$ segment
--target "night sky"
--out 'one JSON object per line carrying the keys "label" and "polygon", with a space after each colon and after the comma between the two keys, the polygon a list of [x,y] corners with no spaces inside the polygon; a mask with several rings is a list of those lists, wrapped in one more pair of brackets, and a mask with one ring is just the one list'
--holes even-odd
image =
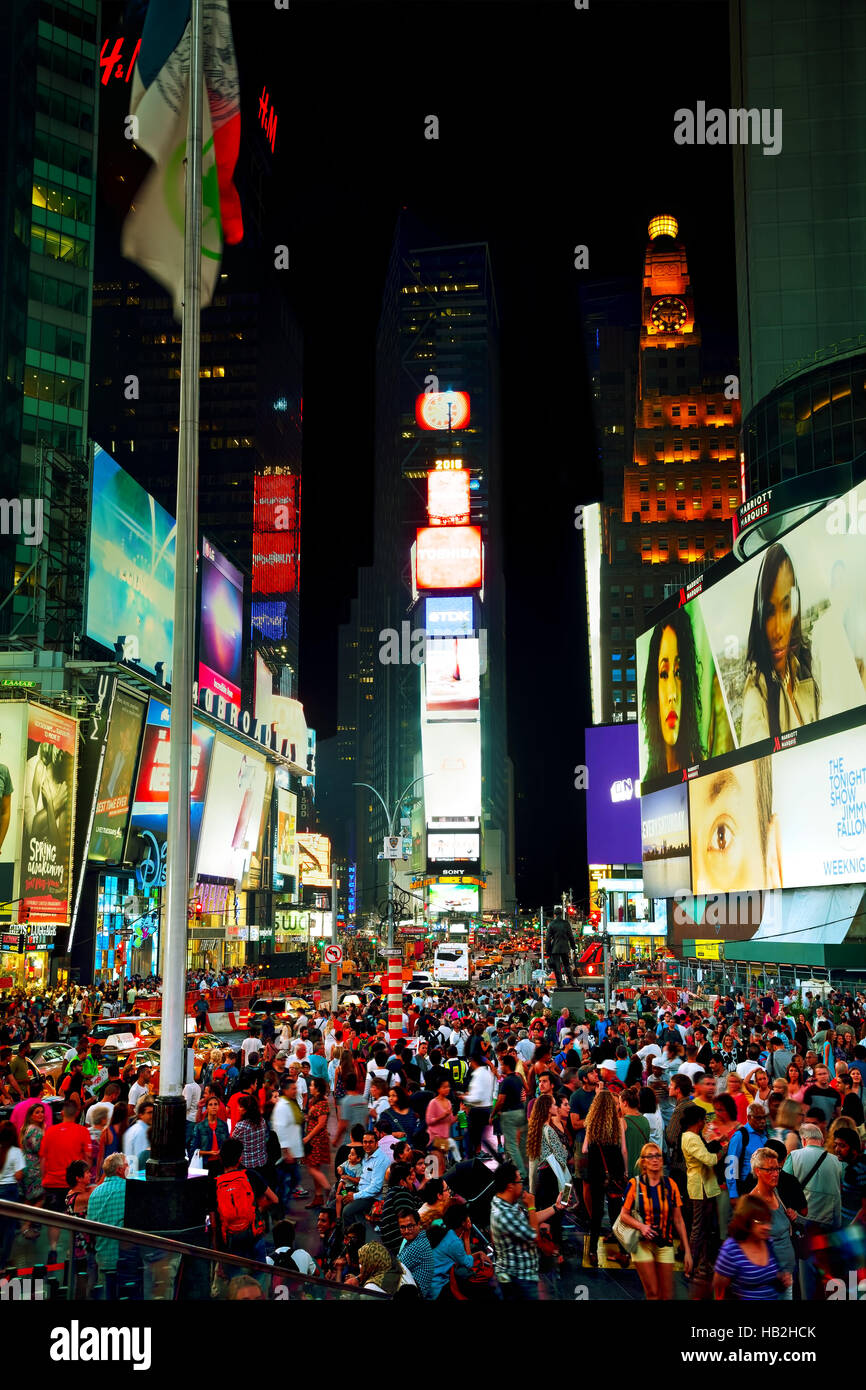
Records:
{"label": "night sky", "polygon": [[[374,345],[386,265],[399,209],[405,205],[445,242],[488,240],[501,319],[509,740],[517,787],[517,850],[529,870],[517,881],[520,904],[550,903],[565,887],[586,893],[583,793],[573,790],[573,767],[582,760],[584,725],[590,721],[581,546],[572,522],[575,504],[601,495],[578,313],[578,291],[586,281],[633,275],[637,305],[648,217],[662,211],[676,215],[687,248],[699,322],[709,351],[735,357],[736,331],[731,158],[727,147],[689,149],[673,144],[674,111],[680,106],[729,105],[728,5],[712,0],[674,4],[593,0],[585,13],[568,0],[340,2],[292,0],[289,12],[276,12],[270,0],[231,0],[245,121],[257,122],[259,93],[266,84],[279,115],[275,161],[291,258],[292,298],[304,330],[304,464],[300,696],[321,740],[335,728],[337,626],[347,618],[358,566],[372,561]],[[424,140],[424,117],[439,116],[440,140]],[[574,270],[573,247],[589,247],[589,271]]]}

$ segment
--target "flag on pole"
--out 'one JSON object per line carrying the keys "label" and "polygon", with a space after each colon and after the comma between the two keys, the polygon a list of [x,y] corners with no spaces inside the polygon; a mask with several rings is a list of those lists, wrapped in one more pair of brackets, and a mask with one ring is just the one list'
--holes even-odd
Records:
{"label": "flag on pole", "polygon": [[[180,319],[183,289],[185,173],[191,41],[190,0],[149,0],[130,100],[130,113],[138,122],[137,142],[155,162],[134,200],[123,226],[122,253],[172,292],[175,317]],[[240,200],[233,179],[240,141],[239,80],[227,0],[203,0],[203,63],[206,100],[203,107],[202,196],[202,307],[211,302],[220,267],[223,242],[239,243],[243,234]]]}

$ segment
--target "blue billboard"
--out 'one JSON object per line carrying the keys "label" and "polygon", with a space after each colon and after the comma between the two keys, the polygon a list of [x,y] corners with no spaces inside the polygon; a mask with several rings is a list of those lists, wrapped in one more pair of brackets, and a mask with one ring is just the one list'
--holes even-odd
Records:
{"label": "blue billboard", "polygon": [[641,823],[639,789],[639,732],[637,724],[632,723],[586,728],[585,757],[587,772],[587,855],[589,864],[640,864],[642,856]]}

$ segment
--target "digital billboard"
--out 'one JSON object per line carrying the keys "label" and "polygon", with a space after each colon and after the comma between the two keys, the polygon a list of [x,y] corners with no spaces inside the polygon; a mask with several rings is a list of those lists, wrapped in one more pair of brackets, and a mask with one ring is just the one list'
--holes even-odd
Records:
{"label": "digital billboard", "polygon": [[642,856],[639,767],[639,734],[635,722],[588,728],[585,732],[585,760],[587,771],[587,857],[590,864],[639,864]]}
{"label": "digital billboard", "polygon": [[481,812],[481,730],[479,721],[451,722],[422,721],[423,792],[428,823],[433,820],[450,821],[479,817]]}
{"label": "digital billboard", "polygon": [[22,781],[23,815],[21,869],[18,893],[19,921],[65,925],[69,921],[71,861],[78,728],[77,721],[65,715],[30,704],[27,716],[26,759]]}
{"label": "digital billboard", "polygon": [[774,543],[664,617],[637,641],[637,661],[641,738],[641,779],[645,791],[674,780],[685,768],[709,764],[734,750],[753,749],[756,757],[781,745],[785,735],[816,726],[827,735],[841,729],[866,702],[866,543],[862,524],[866,501],[862,486],[827,504]]}
{"label": "digital billboard", "polygon": [[[170,709],[164,702],[152,697],[148,703],[139,767],[130,821],[130,830],[146,838],[150,835],[156,845],[164,841],[166,835],[170,764]],[[190,769],[190,864],[194,864],[201,823],[215,731],[193,719]]]}
{"label": "digital billboard", "polygon": [[428,474],[427,512],[430,524],[434,526],[451,526],[468,524],[470,520],[470,476],[465,469],[449,471],[433,471]]}
{"label": "digital billboard", "polygon": [[27,713],[29,706],[23,702],[0,701],[0,908],[5,904],[11,905],[17,898],[17,882],[21,851],[21,818],[23,802],[24,758],[27,737]]}
{"label": "digital billboard", "polygon": [[146,710],[145,702],[125,689],[117,688],[113,699],[105,753],[98,788],[87,858],[100,862],[118,863],[122,860],[140,738]]}
{"label": "digital billboard", "polygon": [[201,613],[199,655],[199,690],[209,690],[239,708],[241,703],[241,673],[243,638],[243,575],[207,539],[203,537],[201,559]]}
{"label": "digital billboard", "polygon": [[277,787],[277,816],[276,839],[274,857],[274,868],[279,874],[297,879],[298,875],[297,806],[297,796],[282,788]]}
{"label": "digital billboard", "polygon": [[640,806],[644,892],[646,896],[667,898],[689,890],[690,868],[688,787],[685,782],[641,796]]}
{"label": "digital billboard", "polygon": [[477,863],[480,859],[480,834],[476,832],[441,832],[429,831],[427,838],[427,858],[430,863]]}
{"label": "digital billboard", "polygon": [[306,832],[297,836],[299,863],[300,882],[302,886],[331,887],[331,844],[329,838],[318,833]]}
{"label": "digital billboard", "polygon": [[419,591],[478,589],[483,584],[481,527],[473,526],[421,527],[417,532],[415,561],[416,567],[416,586]]}
{"label": "digital billboard", "polygon": [[258,847],[264,800],[267,788],[267,766],[265,758],[237,741],[219,734],[215,738],[196,863],[196,875],[229,878],[240,884]]}
{"label": "digital billboard", "polygon": [[429,597],[424,600],[424,625],[428,638],[472,636],[474,629],[473,597],[470,595],[445,598]]}
{"label": "digital billboard", "polygon": [[300,521],[300,501],[301,481],[299,476],[286,471],[255,475],[252,570],[252,593],[284,595],[297,590],[299,581]]}
{"label": "digital billboard", "polygon": [[470,421],[470,398],[467,392],[450,391],[440,392],[434,391],[421,393],[417,396],[415,409],[416,421],[420,428],[427,430],[452,430],[464,428]]}
{"label": "digital billboard", "polygon": [[165,679],[170,680],[173,625],[176,529],[174,519],[97,444],[94,455],[86,636],[113,651],[119,636],[137,639],[138,657],[143,667],[154,671],[157,660],[165,663]]}
{"label": "digital billboard", "polygon": [[428,890],[428,908],[433,913],[457,911],[469,914],[477,914],[479,907],[479,888],[472,886],[441,884],[430,884]]}
{"label": "digital billboard", "polygon": [[456,638],[429,639],[425,645],[424,672],[424,706],[427,718],[451,718],[455,715],[477,713],[479,706],[480,685],[479,662],[479,642],[477,638]]}

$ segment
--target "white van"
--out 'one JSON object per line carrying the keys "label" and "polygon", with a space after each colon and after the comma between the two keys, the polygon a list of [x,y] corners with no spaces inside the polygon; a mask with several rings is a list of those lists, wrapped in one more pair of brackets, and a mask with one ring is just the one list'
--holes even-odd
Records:
{"label": "white van", "polygon": [[468,944],[448,943],[436,947],[434,956],[433,975],[435,982],[439,984],[459,984],[470,985],[470,961]]}

